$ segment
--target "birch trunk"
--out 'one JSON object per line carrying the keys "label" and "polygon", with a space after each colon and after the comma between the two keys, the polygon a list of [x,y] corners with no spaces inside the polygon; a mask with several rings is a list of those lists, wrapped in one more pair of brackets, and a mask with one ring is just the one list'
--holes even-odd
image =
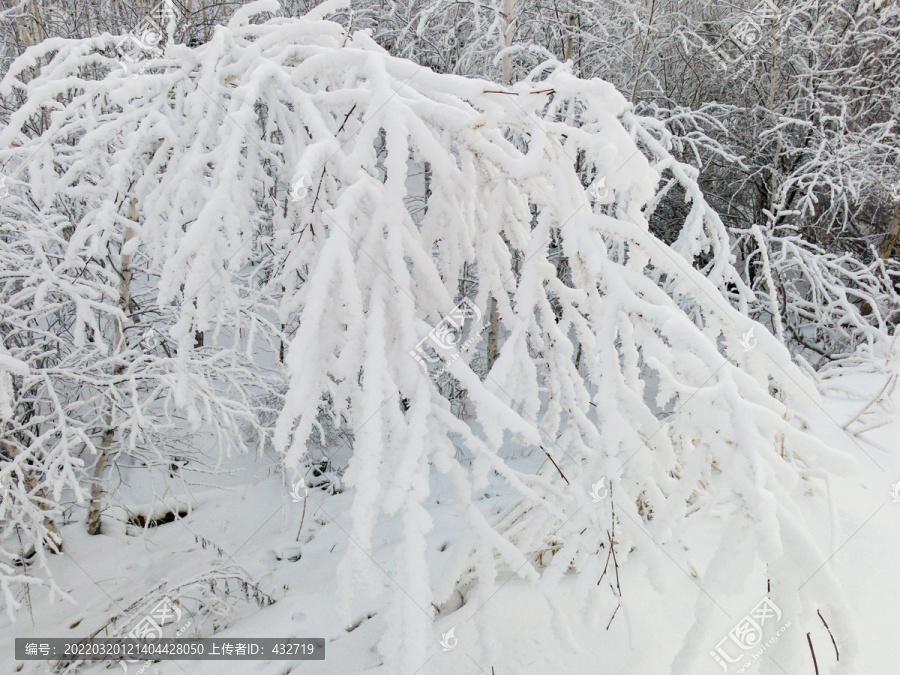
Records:
{"label": "birch trunk", "polygon": [[[40,504],[40,508],[46,512],[49,501],[43,487],[39,486],[34,474],[27,466],[23,471],[23,479],[30,492],[34,495],[36,503]],[[43,526],[49,536],[47,538],[51,541],[53,545],[50,549],[55,553],[59,553],[63,551],[63,541],[52,517],[48,514],[43,517]],[[15,460],[20,451],[13,444],[4,441],[3,445],[5,449],[3,453]]]}
{"label": "birch trunk", "polygon": [[[92,474],[89,510],[87,520],[87,530],[90,535],[98,535],[101,530],[102,499],[104,492],[104,476],[109,461],[110,449],[115,439],[114,412],[114,402],[111,396],[105,418],[106,429],[101,442],[99,455]],[[113,370],[113,376],[120,376],[126,369],[121,357],[125,349],[124,317],[129,313],[131,284],[131,254],[121,255],[119,307],[122,313],[115,319],[114,338],[114,351],[120,358]],[[123,249],[134,236],[134,229],[129,225],[124,232]],[[132,200],[129,212],[129,220],[137,222],[136,200]]]}
{"label": "birch trunk", "polygon": [[[515,10],[515,0],[504,0],[503,4],[504,35],[504,48],[508,48],[512,45],[515,28],[515,24],[512,17]],[[504,85],[510,85],[512,80],[511,65],[511,59],[508,52],[503,54],[502,63],[502,76]]]}
{"label": "birch trunk", "polygon": [[[490,304],[488,337],[487,342],[487,371],[490,372],[498,356],[499,348],[499,313],[496,299],[492,296]],[[515,10],[515,0],[504,0],[503,6],[504,16],[504,47],[508,48],[512,45],[515,29],[515,25],[512,17]],[[502,73],[503,83],[508,86],[512,83],[511,59],[509,53],[504,53],[502,60]]]}

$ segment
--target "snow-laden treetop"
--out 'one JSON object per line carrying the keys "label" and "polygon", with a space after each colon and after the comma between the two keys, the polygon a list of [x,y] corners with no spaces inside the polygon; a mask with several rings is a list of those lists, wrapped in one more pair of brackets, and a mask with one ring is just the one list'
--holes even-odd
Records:
{"label": "snow-laden treetop", "polygon": [[[773,596],[783,611],[808,622],[827,607],[837,631],[846,630],[838,591],[826,569],[800,592],[796,561],[823,561],[791,497],[798,483],[848,466],[845,460],[801,430],[792,407],[817,399],[815,390],[778,341],[739,312],[749,292],[732,268],[727,233],[697,187],[695,171],[672,158],[663,126],[635,116],[625,98],[605,81],[576,79],[560,64],[548,63],[512,87],[433,72],[387,54],[367,35],[322,20],[273,18],[250,24],[278,5],[268,0],[244,7],[203,46],[169,45],[164,52],[123,68],[113,35],[78,41],[50,40],[30,49],[11,66],[0,93],[22,103],[0,135],[0,158],[43,209],[73,213],[72,255],[101,255],[134,227],[130,250],[140,248],[157,264],[159,303],[186,301],[170,334],[183,354],[192,349],[193,331],[210,329],[239,306],[241,271],[259,265],[291,339],[285,362],[290,384],[274,437],[289,466],[299,466],[324,413],[356,433],[345,481],[355,489],[350,552],[341,569],[348,586],[379,574],[367,557],[379,515],[402,517],[405,533],[394,564],[400,586],[382,651],[390,672],[413,672],[428,656],[433,612],[458,589],[476,606],[490,599],[504,573],[541,581],[549,591],[564,574],[577,573],[587,601],[600,603],[616,590],[597,585],[611,544],[621,564],[649,559],[656,545],[674,539],[691,548],[687,522],[706,516],[705,536],[714,535],[713,553],[699,574],[698,619],[680,656],[680,673],[707,636],[710,596],[742,589],[756,562],[766,563]],[[436,480],[451,483],[467,529],[436,583],[424,561],[431,521],[424,505]],[[665,174],[682,187],[691,206],[681,234],[671,247],[655,237],[647,226]],[[436,358],[433,344],[419,360],[410,355],[448,315],[465,317],[453,335],[475,336],[468,351],[439,353],[448,373],[440,381],[422,364]],[[495,521],[479,508],[478,498],[497,475],[513,498]],[[494,329],[499,347],[489,372],[474,360]],[[786,665],[800,653],[797,629],[777,644]],[[467,420],[453,414],[447,378],[469,403]],[[529,471],[509,459],[522,451],[539,459]],[[590,490],[603,479],[611,499],[595,504]],[[134,199],[138,225],[124,214]],[[491,650],[490,627],[484,625],[484,649]]]}

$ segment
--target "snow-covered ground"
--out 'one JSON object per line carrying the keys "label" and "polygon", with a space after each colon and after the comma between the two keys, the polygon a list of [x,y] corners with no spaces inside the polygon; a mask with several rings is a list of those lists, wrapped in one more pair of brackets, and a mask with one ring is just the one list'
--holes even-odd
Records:
{"label": "snow-covered ground", "polygon": [[[87,536],[80,512],[73,510],[63,529],[66,553],[52,558],[52,573],[77,604],[54,602],[42,591],[31,592],[31,616],[24,610],[16,624],[0,623],[0,672],[51,672],[47,662],[17,662],[12,658],[14,637],[82,637],[91,635],[164,582],[166,589],[219,567],[253,580],[276,603],[267,605],[233,592],[215,635],[226,637],[325,637],[326,660],[305,662],[199,661],[153,664],[144,673],[214,675],[218,673],[315,673],[339,675],[382,671],[376,645],[386,630],[384,615],[386,592],[403,582],[388,563],[402,535],[398,521],[383,518],[375,532],[373,568],[384,593],[358,591],[347,621],[342,615],[336,569],[347,548],[357,545],[349,538],[352,491],[331,495],[311,489],[306,504],[296,500],[272,459],[234,460],[232,477],[220,487],[194,488],[180,500],[170,496],[168,507],[179,501],[191,512],[178,520],[144,530],[108,518],[104,536]],[[694,606],[703,589],[691,575],[691,556],[674,542],[661,548],[648,538],[632,558],[640,562],[619,569],[622,594],[631,601],[608,623],[615,606],[590,617],[583,612],[584,589],[568,579],[547,599],[535,585],[512,576],[487,603],[445,607],[436,622],[431,656],[421,667],[420,673],[489,673],[499,675],[551,673],[663,674],[694,620]],[[893,485],[900,481],[900,453],[895,452],[900,419],[856,437],[840,428],[867,403],[858,396],[881,390],[886,374],[851,372],[826,379],[824,406],[813,418],[813,433],[856,457],[857,472],[830,480],[838,518],[833,528],[830,513],[806,512],[827,556],[803,573],[810,578],[828,564],[842,583],[855,618],[861,648],[860,675],[896,673],[900,655],[896,615],[900,602],[900,576],[895,571],[900,554],[900,494],[892,496]],[[430,568],[439,570],[463,527],[447,487],[435,482],[429,511],[435,523],[429,541]],[[824,626],[812,636],[819,673],[831,672],[836,654]],[[759,588],[747,588],[744,596],[714,599],[732,618],[744,615],[760,598]],[[873,406],[851,429],[894,414],[893,401]],[[744,672],[786,672],[771,660],[763,659]],[[497,493],[487,489],[481,507],[488,512],[500,506]],[[712,621],[724,637],[735,623],[722,613]],[[723,672],[711,656],[693,675]],[[102,673],[118,664],[81,665],[79,672]],[[139,617],[130,615],[113,627],[125,631]],[[806,673],[815,673],[808,653]],[[655,568],[653,585],[646,562]]]}

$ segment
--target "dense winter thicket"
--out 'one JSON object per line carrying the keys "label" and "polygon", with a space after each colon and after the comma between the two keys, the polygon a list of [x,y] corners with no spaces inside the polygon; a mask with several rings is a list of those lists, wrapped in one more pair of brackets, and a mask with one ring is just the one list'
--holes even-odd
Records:
{"label": "dense winter thicket", "polygon": [[[698,184],[731,233],[739,272],[757,294],[750,311],[819,367],[861,347],[884,354],[882,339],[897,321],[895,246],[900,230],[900,168],[895,120],[900,108],[900,7],[881,0],[719,3],[702,1],[676,4],[650,0],[572,1],[546,4],[515,0],[491,3],[417,2],[368,3],[355,1],[329,15],[352,30],[365,29],[388,51],[439,72],[481,77],[505,84],[517,83],[546,58],[571,63],[571,73],[582,78],[599,77],[617,86],[640,113],[652,116],[671,132],[674,155],[699,171]],[[4,68],[28,46],[48,37],[70,38],[129,33],[152,9],[155,3],[45,3],[28,1],[7,13]],[[176,2],[172,5],[179,18],[172,38],[180,44],[206,43],[241,3]],[[666,187],[650,222],[654,232],[671,242],[685,213],[685,192],[665,172]],[[278,14],[300,17],[315,4],[284,2]],[[771,274],[763,273],[763,248],[771,262]]]}
{"label": "dense winter thicket", "polygon": [[[118,487],[136,485],[151,503],[184,479],[184,467],[214,476],[235,453],[276,453],[288,484],[353,490],[351,547],[338,568],[346,607],[379,584],[372,562],[376,524],[383,515],[403,523],[392,566],[399,580],[378,652],[390,672],[414,673],[428,659],[434,617],[462,602],[480,608],[512,574],[535,583],[551,601],[562,579],[576,579],[593,615],[629,621],[635,601],[612,581],[611,567],[653,568],[642,541],[672,542],[698,553],[696,621],[671,661],[673,672],[689,672],[708,650],[713,595],[735,593],[755,583],[798,623],[770,651],[790,673],[805,667],[807,632],[825,622],[840,644],[840,666],[853,669],[857,642],[840,585],[827,567],[808,582],[802,571],[827,557],[795,499],[802,492],[827,512],[828,476],[852,463],[807,432],[817,370],[851,361],[883,369],[900,315],[896,242],[900,234],[900,7],[886,2],[661,3],[654,0],[543,4],[528,1],[286,4],[265,0],[254,4],[22,3],[3,13],[0,153],[0,587],[9,618],[23,613],[33,585],[56,585],[49,558],[65,549],[59,525],[78,513],[91,535],[130,506]],[[426,560],[432,484],[449,484],[465,529],[441,570]],[[498,476],[507,500],[489,513],[480,504]],[[490,622],[477,618],[482,656],[498,649]],[[595,499],[599,480],[608,481],[609,501]]]}

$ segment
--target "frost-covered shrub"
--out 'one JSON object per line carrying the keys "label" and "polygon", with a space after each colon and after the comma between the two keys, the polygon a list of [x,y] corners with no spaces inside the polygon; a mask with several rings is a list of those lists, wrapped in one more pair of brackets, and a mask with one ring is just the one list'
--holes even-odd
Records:
{"label": "frost-covered shrub", "polygon": [[[626,609],[632,599],[602,585],[605,553],[616,550],[616,564],[650,568],[656,541],[706,547],[709,562],[696,572],[708,594],[726,594],[763,581],[753,567],[767,568],[773,600],[801,626],[817,623],[820,608],[841,637],[843,664],[853,664],[854,644],[840,589],[827,567],[806,585],[798,562],[823,559],[792,495],[799,485],[824,500],[817,486],[830,470],[845,470],[851,462],[804,431],[802,406],[818,396],[781,342],[745,315],[754,296],[734,268],[728,233],[697,184],[697,172],[672,157],[662,124],[639,116],[611,83],[576,78],[565,65],[548,61],[508,89],[484,80],[438,74],[386,53],[366,34],[310,18],[250,22],[255,13],[278,10],[268,0],[243,7],[201,47],[171,46],[131,78],[111,55],[112,38],[46,42],[12,65],[3,86],[28,99],[0,135],[35,156],[27,165],[30,190],[39,197],[78,185],[112,210],[118,192],[132,196],[139,208],[138,242],[159,266],[158,303],[176,302],[178,317],[169,333],[181,356],[191,352],[195,334],[239,314],[250,330],[297,321],[283,360],[289,383],[272,438],[290,468],[304,466],[326,402],[332,421],[353,430],[352,452],[342,481],[353,490],[351,546],[339,570],[348,601],[363,581],[382,588],[370,558],[375,524],[382,515],[400,519],[404,533],[390,564],[403,589],[395,592],[380,649],[389,672],[412,672],[427,660],[434,610],[465,587],[468,602],[483,604],[498,590],[499,576],[514,573],[551,593],[563,576],[573,574],[591,608],[603,607],[611,591]],[[450,487],[465,528],[435,583],[425,557],[432,523],[427,507],[433,480]],[[655,236],[648,225],[665,175],[690,204],[670,246]],[[466,396],[469,417],[459,416],[428,368],[413,356],[424,339]],[[472,369],[472,352],[453,354],[447,319],[455,315],[457,331],[485,340],[498,335],[496,357],[481,373]],[[251,284],[236,272],[256,263],[262,247],[270,252],[265,296],[277,305],[278,317],[243,300]],[[712,619],[703,595],[698,598],[696,623],[673,662],[676,672],[690,672]],[[496,521],[481,510],[479,499],[492,478],[501,481],[508,506]],[[773,649],[787,668],[799,669],[803,629],[789,632]],[[45,109],[54,110],[46,142],[21,130]],[[610,508],[596,508],[591,492],[602,477],[612,487]],[[536,471],[511,460],[524,452],[547,459]],[[489,623],[475,617],[486,652],[494,648]],[[471,277],[465,313],[457,305],[463,276]],[[426,201],[421,218],[410,213],[410,194]],[[412,176],[427,163],[428,189]],[[759,344],[746,350],[745,335],[755,328]],[[51,171],[68,154],[67,171]]]}

